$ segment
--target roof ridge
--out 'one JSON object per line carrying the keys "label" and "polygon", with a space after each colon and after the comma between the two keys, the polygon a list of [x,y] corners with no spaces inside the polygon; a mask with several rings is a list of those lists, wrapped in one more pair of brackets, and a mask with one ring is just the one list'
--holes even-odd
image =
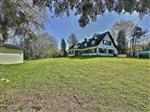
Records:
{"label": "roof ridge", "polygon": [[[87,43],[88,45],[86,46],[89,46],[90,45],[91,47],[91,43],[94,39],[96,41],[95,45],[100,43],[102,40],[106,35],[107,34],[111,35],[109,31],[108,31],[101,33],[97,33],[93,34],[90,38],[84,38],[85,39],[81,41],[76,44],[80,44],[80,48],[81,47],[85,46],[83,44]],[[68,49],[74,48],[75,44],[74,46],[72,46]],[[96,37],[98,38],[94,38],[95,36],[93,35],[98,34]],[[86,39],[86,41],[84,40]],[[92,46],[93,46],[93,45],[92,44]]]}
{"label": "roof ridge", "polygon": [[[102,35],[106,33],[110,33],[110,31],[106,31],[102,33],[95,33],[96,34]],[[93,38],[94,34],[91,37],[87,38],[86,39],[90,39]],[[85,39],[85,38],[84,38]],[[84,40],[83,41],[84,41]]]}

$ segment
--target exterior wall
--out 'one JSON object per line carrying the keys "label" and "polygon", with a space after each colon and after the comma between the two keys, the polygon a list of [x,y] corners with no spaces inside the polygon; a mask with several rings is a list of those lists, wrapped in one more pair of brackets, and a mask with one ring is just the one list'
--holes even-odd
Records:
{"label": "exterior wall", "polygon": [[18,54],[20,53],[0,53],[0,64],[12,64],[23,63],[23,53]]}
{"label": "exterior wall", "polygon": [[82,54],[82,56],[96,56],[98,54],[96,53],[85,53],[87,54]]}
{"label": "exterior wall", "polygon": [[[113,54],[109,54],[108,51],[108,49],[114,50],[114,53],[117,54],[118,54],[118,51],[112,42],[108,34],[104,37],[103,41],[104,40],[111,41],[111,45],[104,45],[103,42],[100,43],[97,48],[97,52],[98,55],[107,56],[113,56]],[[98,49],[101,48],[107,49],[107,53],[99,53],[99,50]]]}
{"label": "exterior wall", "polygon": [[88,53],[84,54],[86,53],[82,54],[82,56],[88,56],[90,54]]}
{"label": "exterior wall", "polygon": [[96,56],[98,54],[96,53],[89,53],[89,56]]}
{"label": "exterior wall", "polygon": [[118,57],[125,58],[128,56],[125,54],[119,54]]}

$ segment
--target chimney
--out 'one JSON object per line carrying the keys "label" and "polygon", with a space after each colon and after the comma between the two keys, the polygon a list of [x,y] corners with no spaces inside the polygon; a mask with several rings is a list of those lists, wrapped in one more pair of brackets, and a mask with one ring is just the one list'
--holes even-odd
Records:
{"label": "chimney", "polygon": [[84,38],[84,42],[87,42],[87,38]]}

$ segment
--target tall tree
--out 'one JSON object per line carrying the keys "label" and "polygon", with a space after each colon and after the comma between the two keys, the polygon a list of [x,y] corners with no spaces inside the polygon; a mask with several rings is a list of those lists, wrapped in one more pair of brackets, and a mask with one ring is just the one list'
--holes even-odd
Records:
{"label": "tall tree", "polygon": [[134,30],[135,24],[131,21],[122,20],[117,22],[112,26],[111,32],[113,36],[114,40],[116,40],[118,36],[118,34],[120,31],[124,31],[124,34],[127,40],[130,40],[133,32]]}
{"label": "tall tree", "polygon": [[39,51],[41,55],[44,55],[41,57],[55,57],[58,47],[57,49],[57,43],[55,37],[54,37],[50,35],[46,32],[42,34],[41,34],[37,40],[38,51]]}
{"label": "tall tree", "polygon": [[44,32],[46,33],[43,33],[38,36],[34,35],[34,37],[32,38],[26,38],[21,42],[21,46],[24,51],[24,58],[28,60],[29,59],[34,59],[48,57],[56,57],[57,53],[58,50],[57,45],[56,39],[52,36],[51,37],[48,33]]}
{"label": "tall tree", "polygon": [[23,42],[22,44],[21,42],[21,48],[23,49],[24,55],[24,59],[28,60],[35,59],[36,59],[38,55],[36,49],[36,47],[34,43],[35,43],[35,40],[30,38],[25,38]]}
{"label": "tall tree", "polygon": [[144,50],[150,50],[150,42],[146,43],[148,44],[143,44],[142,46],[142,50],[146,51]]}
{"label": "tall tree", "polygon": [[78,42],[76,35],[73,33],[68,37],[68,40],[67,40],[69,44],[69,46],[72,46]]}
{"label": "tall tree", "polygon": [[117,44],[119,52],[119,54],[126,54],[127,52],[127,43],[125,35],[125,31],[124,30],[120,30],[122,31],[119,31],[117,39]]}
{"label": "tall tree", "polygon": [[142,27],[136,26],[135,25],[134,30],[132,36],[132,40],[131,38],[132,44],[132,49],[133,55],[135,55],[134,51],[135,53],[137,51],[136,47],[137,43],[137,40],[142,38],[147,32],[148,34],[148,31],[141,28]]}
{"label": "tall tree", "polygon": [[3,37],[3,42],[7,40],[7,39],[13,35],[14,36],[18,35],[16,36],[28,37],[26,36],[30,37],[34,34],[33,33],[42,27],[42,21],[39,17],[39,16],[35,11],[36,8],[31,7],[30,8],[31,4],[25,4],[27,3],[23,0],[0,0],[0,33],[2,33]]}
{"label": "tall tree", "polygon": [[66,43],[64,39],[62,37],[61,46],[61,51],[63,52],[63,56],[67,56],[66,45]]}

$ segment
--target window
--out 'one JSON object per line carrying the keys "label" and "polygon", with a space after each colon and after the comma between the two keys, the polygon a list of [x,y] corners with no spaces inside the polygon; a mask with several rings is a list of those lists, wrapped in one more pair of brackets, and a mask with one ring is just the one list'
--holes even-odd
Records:
{"label": "window", "polygon": [[95,44],[95,40],[93,40],[92,43],[93,46]]}
{"label": "window", "polygon": [[96,53],[97,51],[95,47],[94,49],[90,49],[89,52],[90,53]]}
{"label": "window", "polygon": [[103,40],[103,44],[107,45],[111,45],[111,41]]}
{"label": "window", "polygon": [[95,53],[97,53],[95,52],[97,51],[95,47],[93,50],[92,48],[92,52]]}
{"label": "window", "polygon": [[84,50],[83,53],[89,53],[89,50]]}
{"label": "window", "polygon": [[91,49],[91,53],[95,53],[95,49]]}
{"label": "window", "polygon": [[108,51],[105,49],[99,48],[99,53],[106,53]]}
{"label": "window", "polygon": [[108,52],[110,54],[114,54],[114,50],[109,49]]}
{"label": "window", "polygon": [[83,53],[79,51],[75,51],[75,55],[78,56],[79,56]]}
{"label": "window", "polygon": [[73,51],[69,51],[69,54],[73,54],[75,52]]}
{"label": "window", "polygon": [[87,47],[87,43],[85,43],[84,46]]}

